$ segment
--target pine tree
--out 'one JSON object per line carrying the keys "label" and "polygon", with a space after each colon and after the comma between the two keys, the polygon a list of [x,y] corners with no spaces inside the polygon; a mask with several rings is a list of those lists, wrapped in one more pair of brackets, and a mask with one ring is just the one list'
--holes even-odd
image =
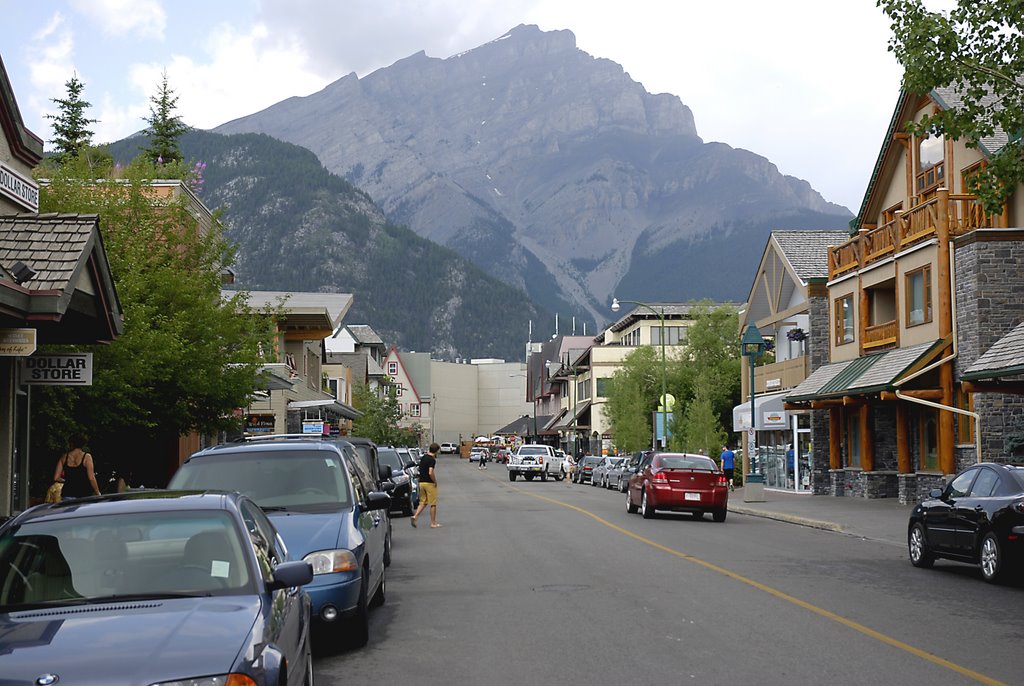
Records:
{"label": "pine tree", "polygon": [[85,112],[92,104],[82,99],[82,93],[85,84],[74,75],[65,85],[68,97],[50,99],[58,106],[59,114],[46,114],[45,117],[53,121],[54,138],[50,142],[54,144],[55,150],[54,156],[59,164],[64,164],[72,158],[76,158],[83,149],[91,145],[93,133],[88,126],[99,121],[85,117]]}
{"label": "pine tree", "polygon": [[167,164],[183,161],[179,143],[180,137],[190,129],[183,123],[180,117],[174,114],[179,99],[169,87],[165,70],[157,94],[151,97],[151,116],[145,119],[149,126],[143,133],[149,138],[149,146],[142,149],[145,157],[155,165]]}

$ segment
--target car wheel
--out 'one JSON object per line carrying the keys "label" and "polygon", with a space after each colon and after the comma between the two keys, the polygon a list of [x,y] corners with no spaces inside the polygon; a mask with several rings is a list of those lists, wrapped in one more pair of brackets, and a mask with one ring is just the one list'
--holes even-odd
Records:
{"label": "car wheel", "polygon": [[407,516],[413,515],[414,507],[411,494],[410,495],[402,507],[402,513]]}
{"label": "car wheel", "polygon": [[565,472],[562,470],[560,470],[559,474],[556,475],[555,478],[557,482],[560,482],[564,480],[566,476]]}
{"label": "car wheel", "polygon": [[991,583],[995,583],[1001,580],[1004,575],[1005,567],[1000,543],[996,534],[990,531],[984,537],[981,544],[980,561],[982,574],[985,581]]}
{"label": "car wheel", "polygon": [[728,508],[723,508],[712,511],[713,521],[720,523],[725,521],[727,517]]}
{"label": "car wheel", "polygon": [[909,532],[908,537],[908,544],[910,561],[914,567],[927,568],[932,566],[935,560],[934,556],[928,549],[924,529],[921,523],[916,523]]}
{"label": "car wheel", "polygon": [[655,510],[648,498],[646,489],[643,489],[641,496],[641,508],[642,516],[646,519],[654,518]]}
{"label": "car wheel", "polygon": [[391,566],[391,535],[389,532],[385,539],[385,544],[383,556],[383,563],[385,567]]}
{"label": "car wheel", "polygon": [[386,574],[382,571],[381,580],[377,591],[370,600],[369,607],[380,607],[386,602]]}
{"label": "car wheel", "polygon": [[508,476],[510,482],[512,482],[516,481],[516,472],[512,471],[509,471]]}
{"label": "car wheel", "polygon": [[305,658],[306,662],[305,675],[303,682],[303,686],[314,686],[314,681],[313,664],[311,642],[311,636],[307,635],[306,641]]}
{"label": "car wheel", "polygon": [[344,644],[351,649],[364,647],[368,643],[369,637],[368,607],[367,588],[367,571],[363,569],[360,580],[360,590],[355,613],[348,621],[339,626],[343,639]]}
{"label": "car wheel", "polygon": [[540,477],[541,475],[541,480],[546,482],[547,481],[547,477],[548,475],[546,470],[542,472],[541,471]]}
{"label": "car wheel", "polygon": [[524,479],[528,481],[532,481],[534,477],[534,473],[527,473],[525,474],[524,475]]}
{"label": "car wheel", "polygon": [[627,486],[626,495],[626,509],[627,513],[634,514],[638,512],[638,507],[632,502],[630,493]]}

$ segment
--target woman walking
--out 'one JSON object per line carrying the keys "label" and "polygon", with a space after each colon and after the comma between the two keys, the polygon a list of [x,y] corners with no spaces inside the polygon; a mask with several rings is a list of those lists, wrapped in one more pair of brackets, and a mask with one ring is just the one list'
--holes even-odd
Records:
{"label": "woman walking", "polygon": [[69,450],[61,455],[55,468],[53,482],[63,481],[63,487],[61,493],[62,499],[85,497],[91,495],[99,495],[100,491],[95,476],[92,456],[84,450],[88,439],[82,434],[74,434],[69,441]]}

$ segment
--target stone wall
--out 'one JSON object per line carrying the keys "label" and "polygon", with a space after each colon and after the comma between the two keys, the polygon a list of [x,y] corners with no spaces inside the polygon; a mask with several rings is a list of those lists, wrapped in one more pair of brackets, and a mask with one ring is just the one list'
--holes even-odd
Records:
{"label": "stone wall", "polygon": [[[956,310],[958,345],[958,358],[955,363],[956,378],[998,340],[1024,319],[1024,233],[1019,229],[985,229],[972,232],[955,241]],[[1005,461],[1015,454],[1024,456],[1024,396],[982,393],[974,395],[975,411],[981,415],[982,460]],[[974,456],[968,457],[957,452],[957,468],[974,461]]]}
{"label": "stone wall", "polygon": [[[811,470],[811,492],[816,495],[835,494],[829,459],[829,412],[825,410],[812,410],[810,419],[811,437],[813,449],[813,464]],[[809,311],[809,335],[806,343],[810,366],[809,373],[813,373],[818,368],[829,363],[829,319],[827,289],[822,288],[824,295],[817,295],[817,289],[811,288],[808,295]]]}

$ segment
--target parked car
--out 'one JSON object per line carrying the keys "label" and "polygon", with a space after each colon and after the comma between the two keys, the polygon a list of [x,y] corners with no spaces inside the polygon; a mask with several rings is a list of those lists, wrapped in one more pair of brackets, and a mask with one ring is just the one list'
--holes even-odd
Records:
{"label": "parked car", "polygon": [[487,459],[488,453],[487,448],[483,447],[473,447],[470,452],[469,461],[470,463],[474,462],[478,462],[482,459]]}
{"label": "parked car", "polygon": [[618,458],[617,462],[608,469],[604,481],[605,487],[616,490],[620,492],[625,492],[625,488],[628,483],[628,478],[632,474],[635,463],[632,457]]}
{"label": "parked car", "polygon": [[597,456],[584,456],[578,463],[573,475],[573,481],[579,484],[590,483],[593,470],[604,458]]}
{"label": "parked car", "polygon": [[605,487],[605,482],[608,470],[613,466],[617,464],[620,458],[608,456],[601,458],[600,462],[593,468],[590,482],[592,486],[599,487]]}
{"label": "parked car", "polygon": [[354,448],[343,441],[268,439],[254,442],[223,444],[192,454],[171,479],[170,488],[185,490],[202,489],[236,490],[251,497],[270,517],[292,556],[312,563],[315,578],[306,588],[311,598],[317,632],[335,633],[349,645],[364,646],[369,639],[368,608],[385,601],[385,561],[387,538],[386,513],[392,500],[385,492],[373,491],[358,469]]}
{"label": "parked car", "polygon": [[290,561],[275,527],[250,499],[236,493],[180,493],[156,491],[134,491],[37,506],[8,521],[0,530],[0,650],[4,683],[185,684],[214,683],[244,683],[270,686],[312,684],[309,596],[296,590],[314,577],[309,561]]}
{"label": "parked car", "polygon": [[410,516],[418,505],[419,499],[418,479],[415,464],[411,459],[404,462],[396,449],[389,447],[379,447],[378,452],[378,458],[380,464],[389,468],[391,473],[390,481],[394,484],[394,488],[389,492],[392,499],[391,509],[397,509]]}
{"label": "parked car", "polygon": [[447,442],[440,444],[440,454],[458,454],[458,446],[454,443]]}
{"label": "parked car", "polygon": [[989,583],[1004,580],[1012,568],[1019,568],[1024,557],[1024,467],[992,463],[975,464],[962,471],[943,489],[933,489],[927,498],[917,505],[911,513],[908,525],[908,545],[911,564],[917,567],[931,567],[937,558],[979,565],[983,579]]}
{"label": "parked car", "polygon": [[728,484],[724,474],[715,462],[707,456],[683,453],[653,452],[645,455],[638,464],[638,471],[630,476],[626,497],[626,512],[634,513],[640,510],[645,518],[652,518],[657,510],[691,512],[695,519],[702,519],[705,512],[711,512],[715,522],[725,522],[728,510]]}

